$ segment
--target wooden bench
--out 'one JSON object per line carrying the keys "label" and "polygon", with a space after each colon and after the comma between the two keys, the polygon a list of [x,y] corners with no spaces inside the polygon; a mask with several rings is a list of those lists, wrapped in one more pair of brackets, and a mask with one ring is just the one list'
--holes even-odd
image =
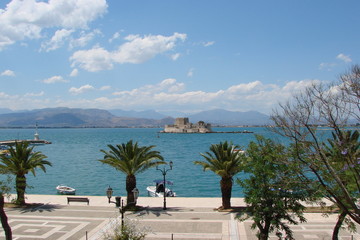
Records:
{"label": "wooden bench", "polygon": [[87,205],[89,205],[89,198],[81,197],[67,197],[67,201],[69,205],[70,202],[87,202]]}

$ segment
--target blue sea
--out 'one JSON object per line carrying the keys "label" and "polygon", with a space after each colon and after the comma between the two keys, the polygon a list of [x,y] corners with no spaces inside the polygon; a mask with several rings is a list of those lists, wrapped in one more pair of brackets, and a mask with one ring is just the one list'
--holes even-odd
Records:
{"label": "blue sea", "polygon": [[[108,150],[108,144],[114,145],[124,143],[130,140],[137,141],[140,146],[156,145],[155,150],[159,151],[167,162],[173,161],[173,169],[167,173],[166,178],[174,182],[172,189],[181,197],[221,197],[220,186],[220,177],[209,171],[204,172],[201,166],[192,164],[197,160],[204,160],[200,154],[209,151],[210,144],[215,144],[225,141],[230,141],[244,148],[255,138],[255,134],[260,134],[274,139],[279,137],[265,128],[257,127],[247,128],[213,128],[214,131],[240,131],[247,130],[255,133],[221,133],[199,134],[182,134],[158,133],[163,129],[151,128],[111,128],[107,129],[101,128],[61,129],[39,129],[40,138],[52,142],[52,144],[36,146],[35,150],[44,153],[53,166],[48,168],[45,174],[39,168],[34,178],[30,172],[27,176],[28,182],[27,194],[56,194],[56,185],[63,184],[76,188],[76,195],[90,195],[99,196],[104,195],[108,186],[112,187],[115,195],[126,196],[125,185],[126,178],[124,174],[98,161],[104,157],[101,149]],[[140,192],[140,196],[147,196],[146,187],[153,184],[154,179],[162,179],[162,174],[155,167],[137,175],[137,187]],[[0,129],[0,140],[27,139],[33,139],[35,131],[34,129]],[[234,182],[232,197],[242,197],[242,189]],[[234,179],[241,178],[243,174],[238,174]]]}

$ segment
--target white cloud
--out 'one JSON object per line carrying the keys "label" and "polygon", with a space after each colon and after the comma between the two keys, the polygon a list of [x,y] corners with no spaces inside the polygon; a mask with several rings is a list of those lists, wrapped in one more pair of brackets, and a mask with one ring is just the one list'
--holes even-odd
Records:
{"label": "white cloud", "polygon": [[350,62],[352,62],[352,60],[349,55],[346,55],[342,53],[340,53],[336,58],[343,61],[347,63]]}
{"label": "white cloud", "polygon": [[69,81],[62,78],[64,77],[60,76],[54,76],[43,80],[42,82],[47,84],[51,84],[59,82],[67,82]]}
{"label": "white cloud", "polygon": [[73,67],[77,66],[88,71],[93,72],[99,71],[102,70],[109,70],[113,68],[113,63],[112,54],[106,50],[102,48],[99,47],[95,47],[89,50],[84,50],[78,51],[73,54],[70,59],[73,62],[71,66]]}
{"label": "white cloud", "polygon": [[103,91],[108,90],[112,89],[111,88],[111,86],[102,86],[99,90]]}
{"label": "white cloud", "polygon": [[13,98],[17,96],[11,96],[3,92],[0,92],[0,99],[3,101],[5,99]]}
{"label": "white cloud", "polygon": [[273,108],[277,107],[279,102],[283,102],[287,100],[295,93],[302,90],[314,82],[313,80],[290,81],[284,85],[266,84],[260,81],[256,81],[236,84],[225,88],[212,91],[186,90],[185,84],[172,78],[168,78],[156,84],[146,85],[136,88],[115,92],[111,95],[103,91],[112,89],[108,86],[104,86],[97,89],[88,84],[83,86],[70,88],[69,92],[74,95],[79,95],[88,91],[96,91],[97,96],[93,98],[80,97],[69,100],[64,100],[59,98],[49,99],[43,98],[44,93],[28,93],[23,96],[15,95],[10,95],[4,92],[0,92],[0,107],[8,107],[14,109],[22,109],[26,108],[30,109],[46,107],[50,106],[55,107],[62,106],[87,108],[89,105],[95,108],[108,109],[120,108],[130,110],[145,110],[150,109],[163,110],[174,110],[190,112],[220,108],[235,111],[244,111],[255,110],[266,113],[270,113]]}
{"label": "white cloud", "polygon": [[[322,70],[332,71],[334,67],[335,67],[339,64],[333,63],[328,63],[324,62],[319,65],[319,69]],[[349,55],[346,55],[342,53],[341,53],[336,56],[336,59],[340,60],[346,63],[352,62],[352,60]]]}
{"label": "white cloud", "polygon": [[157,55],[173,49],[175,47],[178,40],[184,41],[186,38],[186,34],[174,33],[172,36],[150,35],[143,37],[136,35],[129,35],[124,39],[128,41],[120,46],[117,50],[110,52],[98,46],[96,46],[89,50],[81,50],[74,53],[70,58],[73,67],[77,66],[91,72],[94,72],[102,70],[108,70],[112,69],[114,63],[122,64],[127,63],[139,64],[149,60]]}
{"label": "white cloud", "polygon": [[61,0],[50,0],[46,2],[41,2],[34,0],[13,0],[7,4],[5,9],[0,9],[0,50],[9,45],[13,44],[17,41],[21,41],[27,39],[37,39],[42,37],[42,31],[47,28],[74,29],[83,29],[87,27],[89,23],[105,13],[107,8],[106,0],[69,0],[65,1]]}
{"label": "white cloud", "polygon": [[81,94],[88,91],[93,90],[94,90],[94,87],[88,84],[86,85],[84,85],[78,88],[72,87],[69,89],[69,92],[75,95]]}
{"label": "white cloud", "polygon": [[188,77],[193,77],[194,71],[196,69],[192,68],[190,69],[189,70],[187,74]]}
{"label": "white cloud", "polygon": [[128,42],[120,46],[118,51],[114,52],[114,60],[119,63],[133,63],[135,64],[144,62],[154,57],[159,54],[173,49],[176,45],[177,40],[182,40],[183,42],[186,38],[186,34],[175,33],[170,37],[159,35],[150,35],[142,37],[136,35],[132,35],[125,38]]}
{"label": "white cloud", "polygon": [[39,108],[43,108],[48,107],[53,104],[49,99],[42,98],[43,95],[44,97],[44,92],[42,91],[38,93],[27,93],[23,95],[10,95],[6,93],[2,92],[0,92],[0,99],[1,107],[5,107],[14,110],[30,109]]}
{"label": "white cloud", "polygon": [[70,49],[77,47],[83,47],[85,46],[98,35],[101,35],[101,31],[98,29],[96,29],[88,33],[84,32],[86,31],[81,31],[80,35],[78,38],[74,39],[71,40],[69,44]]}
{"label": "white cloud", "polygon": [[42,91],[38,93],[27,93],[23,96],[28,97],[39,97],[44,95],[44,91]]}
{"label": "white cloud", "polygon": [[78,72],[78,68],[77,70],[76,68],[72,70],[70,74],[70,77],[74,77],[78,76],[79,70]]}
{"label": "white cloud", "polygon": [[176,54],[171,55],[171,59],[175,61],[182,55],[180,53],[176,53]]}
{"label": "white cloud", "polygon": [[61,47],[64,43],[74,31],[75,30],[60,29],[62,30],[57,30],[54,35],[51,39],[41,44],[41,50],[43,50],[47,52],[55,50]]}
{"label": "white cloud", "polygon": [[108,108],[139,109],[155,109],[159,110],[166,109],[176,109],[180,111],[196,111],[205,110],[213,108],[222,108],[230,110],[241,111],[257,110],[266,113],[270,113],[271,109],[277,106],[279,102],[286,101],[292,94],[305,88],[314,82],[313,80],[291,81],[282,86],[274,84],[265,84],[260,81],[249,82],[231,86],[226,89],[220,89],[214,92],[196,91],[185,91],[185,84],[170,78],[166,79],[159,83],[154,85],[147,85],[136,89],[121,91],[113,93],[113,97],[102,97],[95,99],[94,106],[100,106]]}
{"label": "white cloud", "polygon": [[206,47],[214,45],[216,43],[214,41],[211,41],[203,43],[203,46]]}
{"label": "white cloud", "polygon": [[259,81],[253,81],[255,82],[246,83],[232,86],[227,89],[227,92],[231,94],[247,93],[249,92],[256,91],[263,88],[264,87],[262,83]]}
{"label": "white cloud", "polygon": [[142,94],[143,94],[147,96],[151,96],[158,93],[159,92],[163,92],[170,93],[179,92],[183,90],[185,85],[183,84],[185,83],[179,83],[175,80],[177,79],[169,78],[168,78],[157,84],[153,85],[146,85],[140,88],[131,90],[132,91],[126,91],[114,92],[113,95],[122,96],[122,97],[131,96],[138,96],[140,92]]}
{"label": "white cloud", "polygon": [[324,63],[326,62],[322,63],[319,65],[319,69],[322,70],[332,71],[331,70],[338,64],[332,63]]}
{"label": "white cloud", "polygon": [[120,33],[118,32],[114,33],[113,35],[109,40],[110,43],[115,40],[119,38],[120,38]]}
{"label": "white cloud", "polygon": [[14,77],[15,75],[15,73],[11,70],[7,70],[3,71],[0,75],[1,76],[5,76]]}
{"label": "white cloud", "polygon": [[287,83],[286,84],[282,89],[286,92],[297,92],[302,90],[306,88],[306,87],[310,87],[311,85],[315,83],[318,84],[320,83],[320,80],[303,80],[299,81],[291,81]]}

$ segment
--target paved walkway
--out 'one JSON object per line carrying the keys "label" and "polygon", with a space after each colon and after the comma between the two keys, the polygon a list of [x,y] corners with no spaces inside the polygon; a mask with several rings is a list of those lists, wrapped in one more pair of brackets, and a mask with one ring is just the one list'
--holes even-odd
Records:
{"label": "paved walkway", "polygon": [[[147,233],[146,239],[153,240],[158,239],[193,240],[197,239],[226,240],[256,240],[255,231],[251,230],[251,221],[239,222],[235,219],[235,213],[227,212],[217,212],[212,209],[221,205],[221,198],[167,198],[167,210],[162,209],[164,199],[158,198],[139,197],[138,204],[147,208],[143,211],[134,213],[130,212],[125,213],[125,221],[131,222]],[[25,209],[8,208],[6,210],[13,233],[13,240],[24,240],[41,239],[52,240],[59,239],[90,240],[103,239],[107,231],[112,229],[115,225],[121,222],[121,216],[118,209],[113,204],[109,204],[106,196],[87,196],[91,204],[71,202],[68,206],[66,196],[52,195],[27,195],[27,203],[42,203],[33,208]],[[297,240],[314,239],[324,240],[331,239],[332,230],[338,215],[331,215],[325,219],[321,214],[306,214],[307,223],[291,227]],[[340,234],[342,240],[360,239],[360,232],[352,234],[344,230]],[[243,199],[235,197],[232,201],[232,206],[244,206]],[[0,232],[0,239],[4,239],[4,233]],[[273,235],[271,239],[278,239]]]}

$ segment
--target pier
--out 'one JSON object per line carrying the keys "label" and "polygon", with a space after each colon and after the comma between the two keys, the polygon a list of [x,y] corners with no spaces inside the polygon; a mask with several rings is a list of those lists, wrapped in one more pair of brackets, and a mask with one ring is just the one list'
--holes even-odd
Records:
{"label": "pier", "polygon": [[32,145],[36,145],[51,144],[51,142],[45,140],[41,140],[38,133],[38,128],[36,123],[36,130],[34,135],[34,139],[30,140],[8,140],[0,141],[0,145],[12,146],[19,142],[26,142]]}
{"label": "pier", "polygon": [[12,146],[19,142],[27,142],[32,145],[38,145],[47,144],[51,144],[51,142],[44,140],[36,139],[32,139],[34,140],[10,140],[0,141],[0,145]]}

